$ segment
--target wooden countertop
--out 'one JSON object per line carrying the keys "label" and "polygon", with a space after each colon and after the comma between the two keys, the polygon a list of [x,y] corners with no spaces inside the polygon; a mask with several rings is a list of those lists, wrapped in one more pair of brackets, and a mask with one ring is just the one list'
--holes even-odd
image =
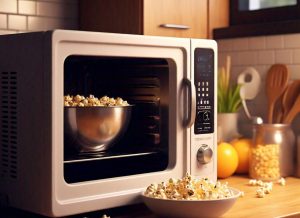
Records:
{"label": "wooden countertop", "polygon": [[[239,198],[232,208],[228,212],[221,217],[224,218],[247,218],[251,217],[258,218],[256,217],[263,218],[286,217],[293,218],[300,217],[300,178],[296,178],[292,177],[286,178],[286,185],[282,186],[274,183],[272,192],[263,198],[256,198],[256,192],[257,186],[248,186],[249,178],[238,176],[233,176],[220,182],[228,182],[230,186],[238,189],[244,192],[246,196]],[[149,211],[144,204],[139,204],[137,205],[127,206],[123,207],[77,215],[71,216],[69,218],[101,218],[103,214],[109,215],[112,218],[158,218]],[[35,218],[40,218],[41,216],[36,215],[26,212],[12,209],[4,210],[0,210],[0,217],[11,218],[18,218],[22,217]]]}
{"label": "wooden countertop", "polygon": [[[219,180],[223,183],[227,181],[229,186],[239,189],[245,193],[244,197],[240,197],[231,209],[221,217],[224,218],[273,218],[278,217],[300,218],[300,179],[292,177],[286,178],[286,185],[282,186],[274,183],[272,192],[268,194],[263,198],[256,197],[256,191],[258,188],[258,186],[252,186],[248,185],[249,179],[248,177],[237,176],[233,176],[229,178],[224,180]],[[156,218],[156,216],[141,216],[144,218]]]}
{"label": "wooden countertop", "polygon": [[[282,186],[278,184],[274,184],[272,192],[268,194],[263,198],[256,197],[256,191],[258,188],[258,186],[252,186],[248,185],[249,179],[248,177],[238,176],[233,176],[224,180],[219,180],[223,183],[227,181],[229,186],[233,187],[242,191],[245,193],[244,197],[240,197],[231,209],[221,217],[225,218],[280,218],[278,217],[300,218],[300,179],[292,177],[286,178],[286,185]],[[125,216],[121,216],[120,218],[138,217],[145,218],[158,218],[157,216],[148,214],[146,212],[147,209],[144,209],[143,213],[137,213],[133,215]],[[111,217],[115,218],[114,216]]]}
{"label": "wooden countertop", "polygon": [[278,184],[274,184],[272,192],[263,198],[256,198],[256,192],[257,186],[249,186],[248,184],[249,178],[236,176],[234,176],[224,180],[220,180],[223,182],[228,181],[230,187],[231,186],[245,192],[245,196],[238,199],[234,206],[222,217],[227,218],[235,218],[260,217],[266,218],[271,217],[300,217],[300,179],[292,177],[286,178],[286,185],[282,186]]}

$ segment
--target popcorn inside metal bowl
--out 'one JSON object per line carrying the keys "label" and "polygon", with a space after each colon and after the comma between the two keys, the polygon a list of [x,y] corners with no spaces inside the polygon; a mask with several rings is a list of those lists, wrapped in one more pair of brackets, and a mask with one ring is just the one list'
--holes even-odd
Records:
{"label": "popcorn inside metal bowl", "polygon": [[64,106],[69,107],[82,107],[101,106],[127,106],[129,105],[128,102],[119,97],[115,98],[107,97],[109,96],[104,96],[100,98],[98,98],[93,95],[89,95],[89,97],[85,97],[80,95],[73,96],[68,95],[64,96]]}
{"label": "popcorn inside metal bowl", "polygon": [[104,95],[102,98],[97,98],[92,95],[86,97],[79,95],[74,96],[66,95],[64,98],[64,131],[69,147],[73,148],[81,153],[97,153],[97,155],[104,152],[113,146],[125,133],[129,124],[133,105],[129,105],[128,102],[119,97],[115,99]]}

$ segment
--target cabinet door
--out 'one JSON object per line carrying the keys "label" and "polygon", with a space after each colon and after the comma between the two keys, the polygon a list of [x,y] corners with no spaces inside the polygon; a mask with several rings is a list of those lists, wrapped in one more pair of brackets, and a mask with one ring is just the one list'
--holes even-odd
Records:
{"label": "cabinet door", "polygon": [[213,38],[213,29],[217,28],[226,27],[229,25],[229,0],[209,0],[209,14],[208,18],[209,22],[208,27],[208,38]]}
{"label": "cabinet door", "polygon": [[207,13],[208,5],[207,0],[162,0],[158,1],[150,0],[144,0],[144,4],[143,8],[144,12],[144,23],[143,34],[148,35],[172,36],[181,37],[206,38],[208,37],[207,29]]}

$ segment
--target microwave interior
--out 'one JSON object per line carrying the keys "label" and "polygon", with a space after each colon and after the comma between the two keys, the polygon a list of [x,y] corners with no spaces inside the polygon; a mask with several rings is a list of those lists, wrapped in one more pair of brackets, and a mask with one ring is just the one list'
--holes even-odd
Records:
{"label": "microwave interior", "polygon": [[78,94],[86,97],[92,95],[99,98],[103,96],[107,96],[115,98],[120,97],[127,101],[132,107],[131,115],[128,127],[123,136],[114,143],[113,146],[102,152],[82,153],[75,149],[74,140],[71,140],[67,133],[65,126],[64,129],[64,178],[67,183],[72,183],[125,176],[162,171],[167,169],[169,164],[169,143],[168,139],[169,121],[169,91],[170,75],[177,72],[170,72],[176,68],[174,61],[170,59],[155,58],[118,57],[96,56],[87,56],[71,55],[66,58],[64,64],[64,95],[70,95],[74,96]]}

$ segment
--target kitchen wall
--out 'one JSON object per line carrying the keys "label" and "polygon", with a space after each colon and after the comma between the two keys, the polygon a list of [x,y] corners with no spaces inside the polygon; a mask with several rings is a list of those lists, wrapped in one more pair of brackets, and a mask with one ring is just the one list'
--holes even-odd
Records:
{"label": "kitchen wall", "polygon": [[42,30],[61,29],[78,29],[78,0],[0,0],[0,34],[7,34],[21,32],[38,31]]}
{"label": "kitchen wall", "polygon": [[[247,101],[251,115],[263,116],[261,117],[266,118],[267,106],[267,102],[265,92],[265,80],[267,72],[271,65],[277,63],[286,64],[290,70],[291,80],[300,79],[300,33],[298,34],[275,35],[269,36],[250,37],[218,40],[219,52],[219,66],[225,66],[226,55],[230,55],[232,58],[232,80],[235,81],[239,73],[243,71],[245,68],[250,66],[255,68],[260,73],[262,80],[262,86],[256,98],[252,101]],[[298,117],[293,124],[294,129],[299,136],[300,132],[299,126],[300,122],[300,118]],[[242,109],[240,110],[240,123],[246,123],[247,119]],[[244,125],[245,128],[241,127],[242,134],[249,134],[249,126]],[[296,128],[297,124],[299,128]]]}
{"label": "kitchen wall", "polygon": [[[252,101],[247,101],[251,114],[266,117],[266,99],[264,87],[266,74],[270,66],[275,63],[283,63],[288,65],[291,73],[291,79],[300,79],[300,34],[289,34],[285,35],[280,35],[239,38],[218,40],[219,52],[219,66],[225,66],[226,55],[232,56],[232,80],[236,81],[237,75],[244,69],[249,66],[255,67],[261,75],[263,81],[263,85],[257,97]],[[0,0],[0,34],[8,34],[13,33],[35,31],[57,29],[78,29],[78,0]],[[242,110],[240,112],[240,123],[247,123],[246,117]],[[249,126],[245,125],[242,129],[243,134],[249,134]],[[300,118],[297,119],[293,126],[300,123]],[[297,130],[300,136],[300,128],[295,128],[296,132]]]}

